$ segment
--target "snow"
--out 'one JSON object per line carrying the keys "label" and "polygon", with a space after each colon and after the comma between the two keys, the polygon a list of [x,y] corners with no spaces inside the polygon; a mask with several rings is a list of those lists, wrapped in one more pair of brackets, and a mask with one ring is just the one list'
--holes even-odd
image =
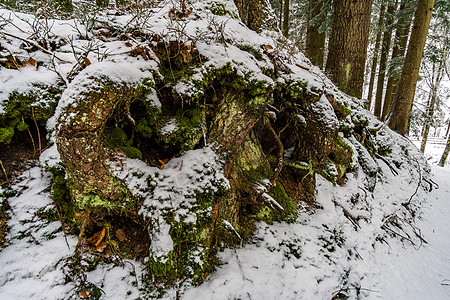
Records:
{"label": "snow", "polygon": [[[50,222],[40,217],[39,212],[55,209],[49,191],[51,175],[40,167],[35,167],[23,173],[18,182],[11,188],[18,193],[7,200],[11,208],[8,223],[10,231],[7,237],[7,247],[0,250],[0,291],[1,299],[9,300],[22,299],[75,299],[78,286],[71,281],[67,283],[68,265],[73,255],[77,241],[77,236],[63,234],[59,220]],[[97,285],[104,293],[104,299],[136,299],[140,296],[138,288],[144,272],[142,263],[130,260],[124,260],[122,264],[100,264],[96,270],[87,273],[87,281]]]}
{"label": "snow", "polygon": [[[400,168],[396,177],[385,162],[372,157],[355,138],[343,140],[355,150],[352,165],[355,170],[347,175],[347,182],[342,186],[335,186],[317,174],[317,208],[310,212],[300,204],[298,219],[293,223],[257,224],[256,232],[248,243],[219,253],[223,264],[199,287],[180,286],[182,299],[330,299],[338,294],[354,299],[450,299],[450,260],[448,256],[450,246],[450,203],[450,169],[433,167],[432,173],[440,188],[427,193],[421,188],[412,196],[427,167],[417,150],[401,137],[391,135],[388,128],[382,127],[377,135],[376,146],[395,145],[386,158],[420,166],[420,168]],[[335,128],[339,125],[325,91],[355,110],[346,121],[368,122],[371,129],[381,126],[375,118],[360,108],[361,102],[345,95],[300,53],[291,54],[277,42],[279,35],[266,32],[258,34],[244,27],[238,19],[233,0],[222,1],[228,12],[225,16],[214,16],[198,1],[192,1],[193,13],[182,20],[167,18],[173,2],[163,0],[148,17],[146,24],[134,24],[166,41],[196,40],[195,49],[208,60],[197,69],[191,81],[178,83],[174,88],[180,95],[190,95],[194,83],[212,69],[230,64],[237,74],[273,87],[276,83],[261,71],[275,68],[266,54],[257,60],[255,53],[263,53],[267,45],[271,54],[285,58],[289,71],[276,82],[300,81],[306,84],[308,92],[320,95],[319,101],[311,104],[311,109],[322,117],[324,122]],[[7,199],[10,205],[8,246],[0,250],[0,294],[2,299],[68,299],[76,297],[79,286],[72,281],[66,282],[69,265],[78,237],[62,234],[60,221],[48,222],[37,213],[55,208],[50,197],[50,175],[44,168],[61,165],[59,155],[54,144],[40,156],[41,166],[26,171],[12,189],[19,193]],[[196,223],[196,193],[213,193],[229,189],[229,184],[223,174],[223,164],[209,144],[201,149],[191,150],[165,163],[162,169],[151,167],[141,160],[117,157],[109,163],[112,170],[144,202],[139,213],[149,221],[152,257],[164,263],[175,245],[170,235],[171,226],[162,216],[170,210],[175,222]],[[12,92],[24,93],[34,91],[34,84],[52,85],[61,84],[73,68],[76,61],[92,44],[98,48],[86,54],[91,64],[78,74],[66,88],[58,105],[55,116],[48,122],[48,131],[54,130],[58,119],[68,121],[72,116],[63,114],[67,107],[77,104],[83,94],[101,88],[98,81],[105,78],[117,84],[138,85],[145,78],[151,78],[158,69],[158,58],[149,61],[124,55],[140,44],[130,39],[131,48],[122,41],[99,40],[91,35],[92,41],[80,40],[74,28],[74,20],[62,21],[52,20],[54,39],[73,37],[72,43],[59,48],[55,54],[66,62],[55,60],[54,66],[49,55],[40,51],[33,52],[34,58],[44,63],[45,67],[24,67],[17,70],[0,69],[0,115],[4,110],[5,102]],[[135,299],[143,296],[144,263],[124,259],[123,263],[100,264],[95,270],[86,273],[86,280],[103,290],[102,299]],[[9,24],[1,29],[23,38],[28,38],[31,29],[25,20],[34,18],[25,14],[16,14],[10,16],[24,32]],[[21,42],[8,36],[1,45],[19,57],[28,57],[28,53],[20,48]],[[133,26],[130,16],[103,15],[104,21],[121,26]],[[430,163],[435,163],[437,153],[442,153],[443,147],[429,145],[427,155]],[[170,120],[161,130],[164,135],[177,131],[176,120]],[[162,108],[154,89],[146,99],[151,106]],[[240,238],[239,232],[226,220],[220,221]],[[162,298],[173,299],[176,292],[174,287]],[[369,192],[366,173],[374,174],[369,186],[375,191]],[[275,206],[282,207],[265,192],[264,197]],[[401,205],[409,201],[413,216]],[[10,11],[1,9],[0,14],[9,17]],[[405,148],[409,151],[413,160],[403,154]],[[358,169],[358,159],[363,167]]]}

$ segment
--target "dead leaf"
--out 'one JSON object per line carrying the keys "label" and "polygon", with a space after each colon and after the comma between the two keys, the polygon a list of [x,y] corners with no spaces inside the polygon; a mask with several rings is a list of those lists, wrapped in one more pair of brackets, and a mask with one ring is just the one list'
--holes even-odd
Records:
{"label": "dead leaf", "polygon": [[273,50],[273,47],[270,45],[265,45],[264,48],[265,51],[272,50]]}
{"label": "dead leaf", "polygon": [[126,47],[132,47],[132,43],[128,41],[126,41],[125,44]]}
{"label": "dead leaf", "polygon": [[102,241],[105,236],[106,232],[106,228],[103,228],[96,242],[95,241],[95,246],[98,247]]}
{"label": "dead leaf", "polygon": [[88,299],[90,295],[90,294],[88,290],[82,290],[78,292],[79,297],[81,297],[83,299]]}
{"label": "dead leaf", "polygon": [[186,63],[189,63],[192,59],[192,58],[189,52],[185,49],[181,49],[180,52],[183,57],[183,61]]}
{"label": "dead leaf", "polygon": [[97,246],[96,244],[96,251],[101,252],[103,252],[107,246],[107,243],[106,242],[102,242]]}
{"label": "dead leaf", "polygon": [[83,57],[84,64],[86,67],[90,65],[92,63],[90,61],[87,57],[83,56],[82,59]]}
{"label": "dead leaf", "polygon": [[119,241],[122,242],[126,240],[126,235],[123,229],[117,229],[115,233],[116,236]]}
{"label": "dead leaf", "polygon": [[32,66],[36,68],[34,69],[37,69],[37,61],[34,59],[30,57],[29,59],[22,64],[22,67],[28,66]]}

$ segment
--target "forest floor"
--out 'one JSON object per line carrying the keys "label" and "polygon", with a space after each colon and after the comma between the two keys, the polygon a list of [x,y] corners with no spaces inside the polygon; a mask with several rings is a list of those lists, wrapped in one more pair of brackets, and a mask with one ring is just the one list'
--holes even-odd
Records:
{"label": "forest floor", "polygon": [[[421,204],[421,215],[417,217],[415,225],[423,240],[391,238],[375,245],[365,245],[370,235],[376,233],[377,225],[362,227],[352,236],[343,237],[347,224],[334,216],[337,208],[331,204],[330,197],[344,196],[344,191],[353,185],[351,176],[344,187],[336,187],[319,177],[317,201],[324,207],[313,214],[302,213],[294,224],[276,223],[272,225],[260,223],[252,243],[226,250],[220,255],[223,265],[199,287],[185,287],[171,290],[163,297],[174,300],[179,294],[184,299],[340,299],[344,297],[363,299],[450,299],[450,293],[450,180],[450,168],[432,167],[433,180],[440,186],[429,193],[419,193],[418,198],[425,198]],[[145,274],[144,265],[137,261],[121,259],[105,264],[100,263],[94,270],[86,273],[84,278],[72,278],[70,261],[77,241],[76,237],[64,234],[58,219],[54,214],[54,207],[49,194],[51,175],[38,166],[26,170],[12,187],[16,194],[8,198],[9,230],[5,248],[0,250],[0,299],[60,299],[87,298],[88,287],[97,287],[102,299],[134,299],[145,296],[142,279]],[[383,191],[388,201],[394,201],[395,195],[400,195],[405,187],[398,187],[398,190]],[[429,145],[426,154],[433,163],[439,146]],[[349,258],[346,252],[358,248],[357,259]],[[332,236],[337,249],[330,250]],[[405,190],[415,189],[413,184]]]}

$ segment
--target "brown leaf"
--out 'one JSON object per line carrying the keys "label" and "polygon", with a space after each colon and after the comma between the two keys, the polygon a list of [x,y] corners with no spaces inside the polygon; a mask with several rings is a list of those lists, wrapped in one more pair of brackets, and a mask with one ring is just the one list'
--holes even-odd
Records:
{"label": "brown leaf", "polygon": [[22,67],[28,66],[32,66],[36,68],[37,70],[37,61],[34,59],[30,57],[29,59],[22,64]]}
{"label": "brown leaf", "polygon": [[125,44],[126,47],[132,47],[132,43],[128,41],[126,41]]}
{"label": "brown leaf", "polygon": [[119,241],[122,242],[126,240],[126,235],[123,229],[117,229],[115,233],[116,236]]}
{"label": "brown leaf", "polygon": [[273,47],[270,45],[265,45],[264,48],[265,51],[272,50],[273,50]]}
{"label": "brown leaf", "polygon": [[79,297],[83,299],[85,299],[89,298],[90,294],[88,290],[82,290],[78,292]]}
{"label": "brown leaf", "polygon": [[95,241],[95,246],[98,247],[102,241],[105,236],[106,232],[106,228],[103,228],[96,242]]}
{"label": "brown leaf", "polygon": [[97,246],[96,244],[96,251],[101,252],[103,252],[107,246],[106,242],[102,242]]}
{"label": "brown leaf", "polygon": [[82,58],[83,58],[84,63],[86,67],[90,65],[91,63],[89,59],[87,57],[83,56]]}
{"label": "brown leaf", "polygon": [[181,49],[180,52],[183,57],[183,61],[186,63],[189,63],[192,59],[192,58],[189,52],[185,49]]}

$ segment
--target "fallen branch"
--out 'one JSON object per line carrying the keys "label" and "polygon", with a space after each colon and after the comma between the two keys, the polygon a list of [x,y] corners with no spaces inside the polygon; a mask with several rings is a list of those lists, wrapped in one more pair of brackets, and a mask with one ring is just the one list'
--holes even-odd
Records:
{"label": "fallen branch", "polygon": [[30,40],[16,36],[6,32],[2,31],[0,31],[0,35],[1,34],[14,38],[21,40],[34,46],[38,48],[44,52],[45,53],[53,56],[57,59],[62,62],[68,63],[72,63],[69,61],[65,60],[58,57],[52,52],[48,50],[36,43]]}

